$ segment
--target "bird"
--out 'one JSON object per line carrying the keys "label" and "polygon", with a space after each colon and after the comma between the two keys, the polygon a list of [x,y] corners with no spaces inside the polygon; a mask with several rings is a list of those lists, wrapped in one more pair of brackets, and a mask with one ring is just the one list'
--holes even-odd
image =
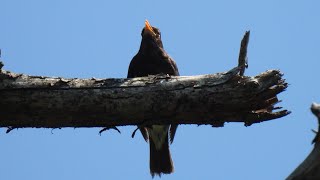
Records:
{"label": "bird", "polygon": [[[129,65],[127,78],[141,77],[150,75],[165,74],[173,76],[179,76],[179,72],[176,63],[166,52],[163,47],[163,44],[161,38],[161,33],[159,29],[150,25],[147,19],[141,33],[142,38],[139,50],[137,54],[133,57]],[[153,125],[139,128],[144,138],[148,143],[149,140],[150,152],[150,171],[152,178],[156,175],[161,176],[161,174],[169,174],[173,173],[174,169],[173,163],[170,152],[169,147],[169,133],[170,135],[170,142],[172,143],[177,129],[177,125],[173,124],[169,125]]]}

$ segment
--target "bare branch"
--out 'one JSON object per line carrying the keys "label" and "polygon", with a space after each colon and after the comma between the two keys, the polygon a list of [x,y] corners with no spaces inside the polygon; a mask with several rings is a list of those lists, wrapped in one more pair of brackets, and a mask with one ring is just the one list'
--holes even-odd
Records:
{"label": "bare branch", "polygon": [[271,70],[254,77],[238,76],[241,67],[236,67],[228,72],[207,75],[174,77],[160,76],[153,76],[129,79],[71,79],[36,76],[29,76],[21,74],[17,74],[2,70],[0,74],[0,127],[20,128],[25,127],[49,128],[68,127],[111,127],[128,125],[151,124],[209,124],[215,127],[221,127],[226,122],[244,122],[246,126],[256,123],[282,117],[290,113],[288,110],[272,112],[277,109],[274,105],[279,102],[277,94],[285,90],[287,85],[280,72],[276,70]]}

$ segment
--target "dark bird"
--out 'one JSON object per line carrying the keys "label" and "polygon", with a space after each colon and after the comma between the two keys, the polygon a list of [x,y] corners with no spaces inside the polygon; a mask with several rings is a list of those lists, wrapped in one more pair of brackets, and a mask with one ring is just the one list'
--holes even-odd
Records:
{"label": "dark bird", "polygon": [[[175,76],[179,76],[178,68],[174,60],[165,52],[161,39],[161,34],[159,29],[151,26],[146,19],[145,24],[141,34],[142,39],[139,51],[133,58],[129,66],[128,74],[128,78],[147,76],[149,75],[166,74]],[[140,128],[140,130],[145,140],[148,141],[149,139],[150,149],[150,172],[152,176],[157,175],[161,176],[162,173],[167,174],[171,174],[174,170],[173,163],[171,157],[169,147],[169,132],[170,134],[170,141],[172,144],[177,127],[177,125],[151,125],[153,126]]]}

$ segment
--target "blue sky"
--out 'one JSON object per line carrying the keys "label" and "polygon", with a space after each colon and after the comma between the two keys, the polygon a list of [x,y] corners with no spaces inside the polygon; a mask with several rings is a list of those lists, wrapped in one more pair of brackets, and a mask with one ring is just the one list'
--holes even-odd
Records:
{"label": "blue sky", "polygon": [[[269,69],[280,69],[291,86],[279,96],[283,101],[280,105],[293,112],[289,116],[279,119],[246,127],[241,123],[228,123],[222,128],[212,128],[208,126],[200,126],[184,125],[179,127],[171,151],[175,166],[175,174],[165,175],[161,179],[212,179],[281,180],[288,176],[294,169],[308,154],[312,148],[311,141],[314,136],[311,130],[317,128],[317,123],[309,109],[312,102],[320,102],[320,85],[316,79],[320,63],[319,45],[320,39],[319,11],[320,3],[315,0],[300,1],[296,0],[271,1],[205,1],[201,2],[191,1],[109,1],[59,0],[51,1],[29,0],[1,0],[0,15],[1,19],[0,38],[0,46],[5,69],[15,72],[36,75],[87,78],[121,78],[126,77],[129,62],[138,50],[141,39],[140,33],[146,18],[152,25],[160,28],[165,49],[176,60],[181,75],[194,75],[221,72],[231,69],[236,65],[241,38],[246,30],[251,30],[251,34],[248,52],[249,64],[246,75],[254,76]],[[19,129],[5,135],[6,128],[0,129],[0,179],[12,180],[21,179],[46,180],[67,179],[93,179],[97,180],[116,179],[151,179],[149,172],[149,147],[138,133],[133,140],[130,136],[135,127],[121,127],[121,135],[114,131],[108,131],[99,136],[99,128],[81,129]]]}

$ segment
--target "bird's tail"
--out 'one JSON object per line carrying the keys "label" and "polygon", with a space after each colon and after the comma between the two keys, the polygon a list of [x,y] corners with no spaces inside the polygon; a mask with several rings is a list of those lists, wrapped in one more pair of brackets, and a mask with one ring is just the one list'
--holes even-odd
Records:
{"label": "bird's tail", "polygon": [[160,149],[156,149],[155,143],[154,142],[152,138],[149,139],[150,149],[150,172],[152,176],[157,175],[161,176],[161,173],[168,174],[172,173],[174,170],[173,164],[170,153],[169,146],[168,137],[168,133],[166,137],[166,138]]}

